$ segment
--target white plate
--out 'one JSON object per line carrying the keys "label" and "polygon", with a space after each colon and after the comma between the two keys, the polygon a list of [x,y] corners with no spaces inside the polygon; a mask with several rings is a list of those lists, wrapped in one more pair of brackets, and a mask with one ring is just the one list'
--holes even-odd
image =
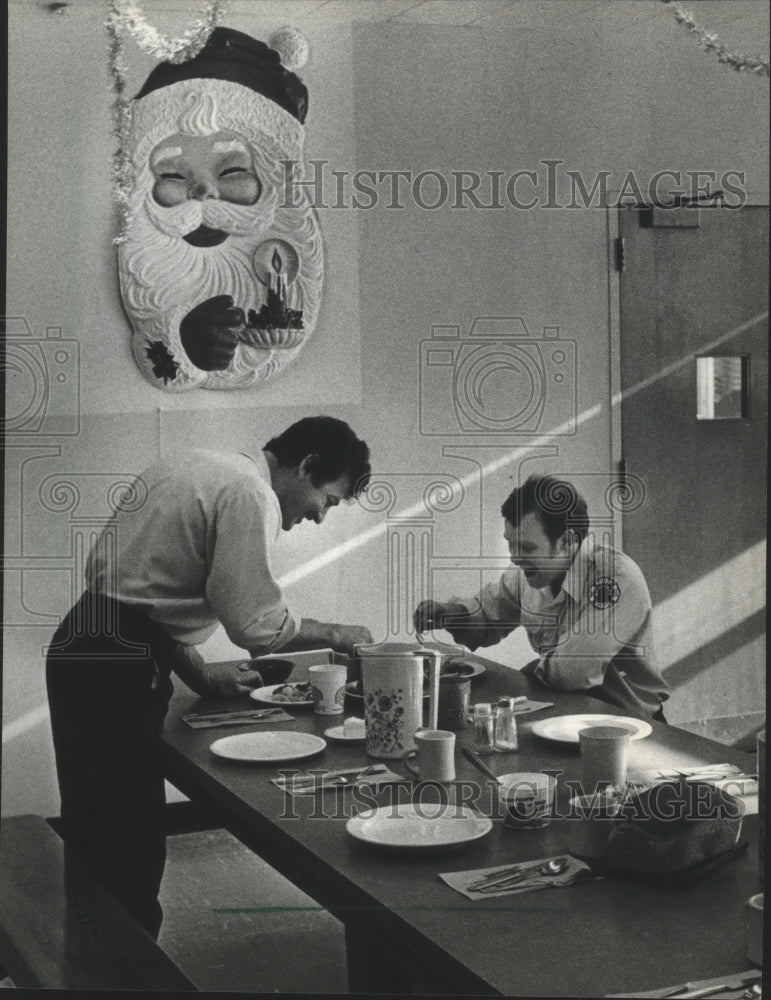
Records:
{"label": "white plate", "polygon": [[327,738],[333,742],[342,743],[350,743],[361,744],[365,742],[365,735],[345,735],[343,724],[326,730],[324,734]]}
{"label": "white plate", "polygon": [[[276,684],[255,689],[250,692],[250,698],[264,704],[275,705],[280,705],[287,708],[307,707],[313,705],[313,700],[309,696],[307,700],[291,701],[282,700],[273,697],[274,692],[279,688],[284,687],[284,684]],[[294,687],[294,681],[289,685]]]}
{"label": "white plate", "polygon": [[411,802],[384,806],[363,812],[349,819],[346,825],[347,832],[356,839],[371,845],[400,850],[428,850],[461,846],[485,836],[493,826],[490,818],[478,816],[468,808],[446,803],[421,804],[417,809]]}
{"label": "white plate", "polygon": [[587,714],[557,717],[544,720],[540,720],[532,725],[532,732],[545,739],[557,742],[575,744],[579,744],[579,731],[591,726],[603,725],[623,727],[628,729],[632,740],[638,740],[647,737],[652,731],[652,727],[648,722],[630,717],[625,717],[610,715],[595,715]]}
{"label": "white plate", "polygon": [[272,732],[245,733],[219,739],[210,745],[210,750],[214,755],[227,760],[254,763],[265,763],[298,760],[312,756],[324,750],[327,744],[323,738],[308,733],[271,731]]}

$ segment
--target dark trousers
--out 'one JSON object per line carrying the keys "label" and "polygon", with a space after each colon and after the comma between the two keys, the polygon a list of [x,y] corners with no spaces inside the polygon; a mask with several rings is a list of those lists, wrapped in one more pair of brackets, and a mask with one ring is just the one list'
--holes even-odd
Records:
{"label": "dark trousers", "polygon": [[142,612],[115,601],[86,593],[63,620],[49,647],[46,678],[61,803],[62,836],[65,842],[65,858],[87,869],[156,940],[162,920],[162,911],[157,898],[165,864],[164,783],[159,754],[159,738],[172,689],[167,662],[173,644],[166,634]]}

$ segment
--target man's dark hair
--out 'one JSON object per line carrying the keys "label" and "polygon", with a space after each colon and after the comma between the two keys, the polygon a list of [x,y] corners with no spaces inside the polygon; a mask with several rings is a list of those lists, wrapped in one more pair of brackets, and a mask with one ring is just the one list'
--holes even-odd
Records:
{"label": "man's dark hair", "polygon": [[586,502],[571,483],[548,475],[541,476],[531,475],[522,486],[514,489],[501,507],[501,514],[516,528],[524,516],[534,511],[548,539],[553,544],[569,529],[576,533],[579,541],[583,541],[588,532],[589,522]]}
{"label": "man's dark hair", "polygon": [[312,481],[315,487],[336,480],[346,473],[352,483],[348,498],[358,496],[367,486],[371,472],[369,449],[365,442],[359,439],[346,422],[329,416],[306,417],[292,425],[265,445],[265,449],[271,452],[282,466],[290,468],[296,466],[308,455],[315,456],[310,468]]}

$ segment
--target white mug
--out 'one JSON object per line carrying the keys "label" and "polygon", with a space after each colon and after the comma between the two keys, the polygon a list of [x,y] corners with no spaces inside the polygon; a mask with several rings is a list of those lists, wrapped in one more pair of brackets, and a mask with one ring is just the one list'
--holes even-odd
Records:
{"label": "white mug", "polygon": [[[454,755],[456,738],[455,733],[445,730],[422,730],[414,733],[415,748],[405,750],[402,755],[403,761],[408,770],[424,781],[450,782],[455,779],[455,768]],[[417,757],[417,766],[411,761]]]}
{"label": "white mug", "polygon": [[347,669],[344,665],[328,664],[310,666],[308,671],[315,713],[322,715],[334,715],[342,713],[347,675]]}
{"label": "white mug", "polygon": [[579,734],[583,789],[584,793],[590,795],[604,783],[616,787],[622,788],[626,782],[629,750],[631,735],[627,727],[612,725],[612,718],[607,725],[598,725],[582,729]]}

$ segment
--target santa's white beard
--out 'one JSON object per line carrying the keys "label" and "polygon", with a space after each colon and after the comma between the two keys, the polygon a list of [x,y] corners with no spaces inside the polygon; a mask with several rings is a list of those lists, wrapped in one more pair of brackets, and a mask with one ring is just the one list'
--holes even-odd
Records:
{"label": "santa's white beard", "polygon": [[[119,272],[122,300],[134,331],[132,349],[140,369],[151,384],[175,392],[198,386],[209,388],[234,388],[253,385],[287,366],[315,326],[321,297],[322,249],[315,212],[309,207],[272,210],[268,196],[253,206],[240,206],[212,199],[206,202],[192,201],[164,210],[153,201],[148,185],[142,198],[136,190],[132,202],[132,221],[127,240],[119,246]],[[248,318],[249,309],[258,312],[267,299],[267,287],[260,279],[267,262],[265,242],[287,245],[288,307],[303,312],[303,333],[279,351],[259,337],[254,340],[244,334],[226,371],[203,371],[192,364],[180,339],[180,323],[194,307],[216,296],[229,295]],[[201,225],[231,234],[220,245],[208,247],[193,246],[183,238]]]}
{"label": "santa's white beard", "polygon": [[[235,305],[246,311],[251,308],[258,309],[267,293],[256,277],[252,257],[266,233],[273,218],[258,220],[253,206],[240,206],[212,200],[206,203],[190,201],[166,210],[154,205],[148,212],[147,205],[134,215],[129,237],[121,249],[123,300],[132,321],[157,319],[159,313],[184,306],[186,313],[196,305],[218,295],[231,295]],[[195,247],[182,238],[202,224],[233,234],[216,247]],[[156,218],[163,218],[163,232],[157,227]]]}

